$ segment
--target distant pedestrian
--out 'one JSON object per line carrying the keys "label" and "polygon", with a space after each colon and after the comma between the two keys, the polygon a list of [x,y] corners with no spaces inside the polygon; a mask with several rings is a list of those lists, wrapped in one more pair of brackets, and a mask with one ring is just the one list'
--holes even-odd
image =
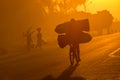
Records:
{"label": "distant pedestrian", "polygon": [[30,51],[32,47],[33,48],[34,47],[32,38],[32,34],[35,32],[30,30],[32,29],[28,29],[24,34],[24,35],[26,38],[26,42],[27,50]]}
{"label": "distant pedestrian", "polygon": [[43,41],[42,39],[41,28],[37,28],[36,31],[37,29],[37,40],[36,49],[37,47],[41,48]]}

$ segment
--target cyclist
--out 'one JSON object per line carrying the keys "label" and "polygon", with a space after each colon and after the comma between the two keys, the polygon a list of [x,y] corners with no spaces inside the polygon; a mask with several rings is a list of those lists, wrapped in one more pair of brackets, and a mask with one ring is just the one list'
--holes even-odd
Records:
{"label": "cyclist", "polygon": [[[67,31],[66,36],[68,37],[70,49],[69,53],[70,55],[70,60],[72,61],[70,61],[72,65],[74,62],[74,56],[76,59],[77,64],[80,60],[80,56],[79,58],[80,54],[79,45],[79,40],[78,42],[79,34],[83,31],[81,31],[76,28],[77,26],[75,19],[71,19],[71,23],[69,28],[71,28]],[[72,59],[72,57],[73,57],[73,58]]]}

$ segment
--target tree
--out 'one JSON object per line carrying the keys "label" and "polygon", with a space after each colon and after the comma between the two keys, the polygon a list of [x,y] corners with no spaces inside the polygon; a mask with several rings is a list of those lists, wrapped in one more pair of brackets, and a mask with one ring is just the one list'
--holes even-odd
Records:
{"label": "tree", "polygon": [[113,21],[113,17],[110,13],[109,11],[105,10],[97,12],[97,14],[92,15],[91,18],[91,24],[92,28],[98,31],[100,35],[101,34],[102,34],[103,29],[106,29],[108,33],[110,33],[109,29],[110,31],[110,26],[111,26]]}

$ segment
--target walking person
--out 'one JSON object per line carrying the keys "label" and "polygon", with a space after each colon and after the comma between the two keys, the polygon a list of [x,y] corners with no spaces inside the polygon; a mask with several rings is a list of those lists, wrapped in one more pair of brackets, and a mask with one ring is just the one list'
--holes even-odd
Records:
{"label": "walking person", "polygon": [[30,49],[34,46],[33,43],[32,36],[34,32],[33,30],[32,32],[30,27],[24,34],[24,35],[26,38],[26,42],[27,50],[30,51],[32,50]]}
{"label": "walking person", "polygon": [[42,39],[41,28],[37,28],[36,31],[37,29],[37,40],[36,49],[37,47],[41,48],[43,41]]}

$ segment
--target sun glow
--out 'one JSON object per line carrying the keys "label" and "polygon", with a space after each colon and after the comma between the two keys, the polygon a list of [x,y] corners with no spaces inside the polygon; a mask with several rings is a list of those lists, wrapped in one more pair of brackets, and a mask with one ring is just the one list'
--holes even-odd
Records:
{"label": "sun glow", "polygon": [[49,11],[49,10],[47,6],[45,7],[44,8],[45,11],[48,15]]}
{"label": "sun glow", "polygon": [[82,5],[78,5],[76,8],[77,12],[84,11]]}

